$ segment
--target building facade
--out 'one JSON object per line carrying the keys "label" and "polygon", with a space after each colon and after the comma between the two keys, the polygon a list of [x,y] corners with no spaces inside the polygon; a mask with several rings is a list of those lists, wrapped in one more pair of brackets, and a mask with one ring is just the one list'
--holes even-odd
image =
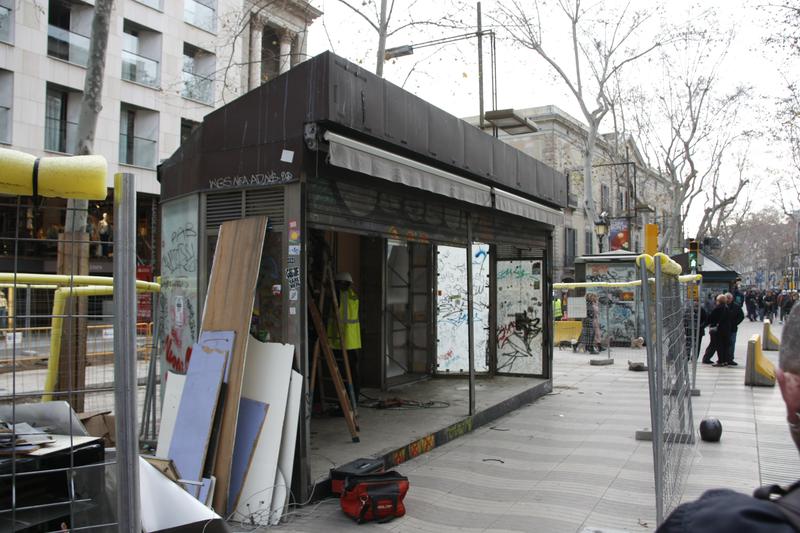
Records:
{"label": "building facade", "polygon": [[604,214],[609,227],[606,235],[598,235],[595,221],[587,221],[584,209],[584,189],[583,160],[588,132],[587,125],[553,105],[504,111],[507,124],[512,112],[517,126],[503,128],[502,119],[492,120],[492,113],[487,114],[487,125],[499,124],[498,135],[504,141],[550,166],[568,175],[569,191],[563,226],[554,231],[554,271],[556,280],[570,280],[575,278],[575,257],[601,252],[623,250],[642,252],[644,241],[644,224],[658,222],[662,227],[668,219],[667,212],[670,195],[669,182],[657,171],[649,167],[637,146],[630,138],[615,139],[615,134],[600,135],[596,143],[593,164],[593,198],[597,215]]}
{"label": "building facade", "polygon": [[[159,184],[156,178],[156,165],[175,151],[205,115],[304,59],[307,28],[321,13],[305,1],[193,0],[121,0],[114,3],[110,26],[100,113],[95,136],[94,153],[105,156],[109,164],[108,187],[112,187],[115,172],[135,173],[139,208],[140,262],[155,265]],[[42,157],[75,153],[79,113],[84,86],[94,8],[93,2],[77,0],[48,0],[30,1],[0,0],[0,145]],[[64,223],[58,209],[23,211],[2,213],[0,231],[9,238],[17,224],[25,226],[25,237],[35,239],[57,234]],[[107,201],[90,204],[89,223],[95,230],[105,216],[113,221],[112,190]],[[93,255],[92,271],[110,272],[110,262],[103,263],[102,252]],[[42,257],[42,263],[29,268],[48,272],[50,257]],[[36,248],[22,253],[39,257]]]}

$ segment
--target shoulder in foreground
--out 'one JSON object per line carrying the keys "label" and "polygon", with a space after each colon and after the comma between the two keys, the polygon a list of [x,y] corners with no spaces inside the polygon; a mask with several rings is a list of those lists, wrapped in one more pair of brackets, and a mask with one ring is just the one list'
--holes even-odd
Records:
{"label": "shoulder in foreground", "polygon": [[705,492],[698,500],[680,505],[669,515],[658,529],[656,533],[675,533],[679,532],[706,533],[751,532],[756,533],[764,532],[775,533],[797,533],[777,504],[725,489],[716,489]]}

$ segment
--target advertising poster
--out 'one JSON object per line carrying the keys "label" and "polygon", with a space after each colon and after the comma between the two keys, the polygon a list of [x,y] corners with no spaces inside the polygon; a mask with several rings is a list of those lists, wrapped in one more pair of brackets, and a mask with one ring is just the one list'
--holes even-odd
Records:
{"label": "advertising poster", "polygon": [[609,237],[609,246],[611,251],[620,250],[630,250],[630,235],[629,220],[626,218],[615,218],[610,220]]}

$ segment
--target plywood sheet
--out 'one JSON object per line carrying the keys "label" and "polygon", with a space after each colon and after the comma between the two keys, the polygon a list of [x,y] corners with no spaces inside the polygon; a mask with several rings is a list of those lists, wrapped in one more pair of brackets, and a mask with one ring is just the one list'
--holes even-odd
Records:
{"label": "plywood sheet", "polygon": [[[226,354],[203,350],[201,346],[196,344],[193,349],[191,358],[176,419],[173,436],[168,456],[174,463],[182,479],[200,482],[210,436],[226,362]],[[186,490],[196,498],[198,494],[198,486],[187,485]]]}
{"label": "plywood sheet", "polygon": [[156,452],[156,456],[165,459],[168,455],[174,429],[175,422],[182,393],[186,378],[186,374],[179,374],[168,371],[166,375],[166,386],[165,390]]}
{"label": "plywood sheet", "polygon": [[250,399],[245,397],[241,397],[236,432],[236,436],[232,464],[228,503],[229,512],[233,511],[238,501],[241,490],[251,465],[252,458],[266,418],[269,406],[265,403]]}
{"label": "plywood sheet", "polygon": [[228,381],[223,399],[220,436],[215,456],[214,474],[216,478],[214,493],[214,509],[226,510],[234,442],[246,349],[254,299],[267,223],[267,217],[261,216],[225,222],[220,226],[203,313],[201,331],[232,331],[236,333],[231,359]]}
{"label": "plywood sheet", "polygon": [[277,525],[285,512],[288,504],[288,497],[291,487],[294,462],[296,441],[299,419],[302,390],[302,375],[292,369],[285,417],[283,427],[276,478],[275,482],[270,514],[270,525]]}
{"label": "plywood sheet", "polygon": [[258,525],[268,525],[273,489],[275,481],[291,375],[291,367],[294,355],[294,346],[272,343],[263,343],[251,338],[248,345],[246,369],[242,391],[243,396],[269,404],[269,411],[254,453],[251,466],[243,487],[236,510],[235,519],[248,519],[252,517]]}

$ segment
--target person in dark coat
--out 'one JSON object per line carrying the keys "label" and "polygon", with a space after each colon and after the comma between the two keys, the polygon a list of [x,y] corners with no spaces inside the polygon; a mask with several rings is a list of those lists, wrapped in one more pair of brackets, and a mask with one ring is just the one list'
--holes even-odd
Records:
{"label": "person in dark coat", "polygon": [[[681,504],[669,515],[657,529],[657,533],[711,533],[750,532],[789,533],[798,531],[795,525],[800,523],[800,480],[788,487],[766,486],[757,489],[752,497],[726,489],[716,489],[705,492],[698,500]],[[800,450],[800,373],[800,306],[795,306],[783,330],[779,367],[776,371],[776,376],[786,408],[788,429],[796,447]]]}
{"label": "person in dark coat", "polygon": [[727,303],[727,307],[730,314],[731,329],[729,350],[728,355],[728,366],[739,366],[734,360],[735,354],[735,346],[739,324],[744,320],[744,314],[741,306],[737,305],[732,293],[726,293]]}
{"label": "person in dark coat", "polygon": [[745,298],[745,304],[747,311],[747,318],[752,322],[756,320],[756,298],[754,293],[751,289],[747,294]]}
{"label": "person in dark coat", "polygon": [[710,315],[708,321],[713,351],[709,355],[708,349],[704,355],[702,363],[710,364],[712,355],[716,352],[717,356],[717,361],[714,366],[728,366],[731,328],[731,317],[727,305],[727,297],[723,294],[719,294],[716,300],[716,306]]}

